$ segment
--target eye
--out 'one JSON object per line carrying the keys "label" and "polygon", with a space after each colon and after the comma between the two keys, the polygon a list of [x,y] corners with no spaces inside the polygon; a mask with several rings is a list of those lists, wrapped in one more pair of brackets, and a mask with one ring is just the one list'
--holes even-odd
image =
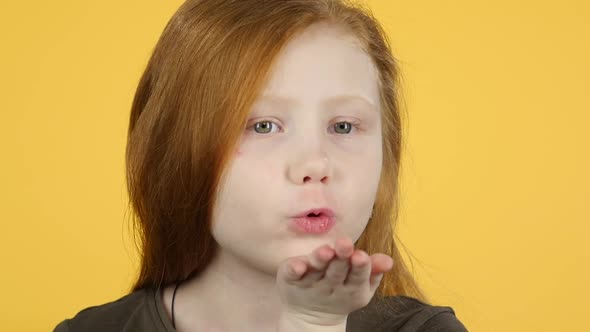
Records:
{"label": "eye", "polygon": [[339,134],[347,134],[351,132],[352,128],[352,124],[349,122],[339,122],[334,125],[335,131]]}
{"label": "eye", "polygon": [[[264,120],[255,123],[246,129],[253,130],[258,134],[267,134],[272,133],[273,128],[279,129],[280,128],[275,122],[268,120]],[[344,135],[350,134],[353,128],[358,129],[358,125],[347,121],[342,121],[333,125],[334,130],[337,134]]]}
{"label": "eye", "polygon": [[270,133],[272,127],[277,127],[275,123],[271,121],[265,120],[254,123],[252,127],[253,127],[256,133],[265,134]]}

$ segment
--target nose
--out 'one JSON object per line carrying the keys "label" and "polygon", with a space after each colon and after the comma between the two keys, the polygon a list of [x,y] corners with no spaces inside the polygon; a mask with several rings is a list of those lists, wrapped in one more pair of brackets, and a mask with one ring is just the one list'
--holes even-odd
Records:
{"label": "nose", "polygon": [[325,183],[326,185],[331,176],[332,168],[329,159],[325,153],[301,152],[298,157],[291,164],[288,170],[288,176],[291,182],[296,184],[315,183]]}

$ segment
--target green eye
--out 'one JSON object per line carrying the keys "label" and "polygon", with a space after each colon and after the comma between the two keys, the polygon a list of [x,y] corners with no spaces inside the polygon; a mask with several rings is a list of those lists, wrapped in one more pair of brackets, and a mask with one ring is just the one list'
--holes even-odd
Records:
{"label": "green eye", "polygon": [[259,121],[261,122],[257,122],[254,126],[255,131],[258,133],[269,133],[271,130],[272,126],[272,122],[268,121]]}
{"label": "green eye", "polygon": [[[274,122],[266,120],[262,121],[256,122],[253,126],[254,131],[259,134],[267,134],[272,132],[273,126],[275,126]],[[350,134],[352,130],[353,124],[349,122],[344,121],[335,124],[334,129],[337,134]]]}
{"label": "green eye", "polygon": [[[335,129],[337,133],[342,134],[349,134],[352,128],[351,123],[347,122],[340,122],[335,125]],[[342,131],[339,131],[340,130]]]}

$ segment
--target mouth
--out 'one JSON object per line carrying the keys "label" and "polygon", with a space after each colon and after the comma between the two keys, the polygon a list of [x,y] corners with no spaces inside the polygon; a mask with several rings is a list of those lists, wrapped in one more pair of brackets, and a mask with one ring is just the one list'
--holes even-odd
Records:
{"label": "mouth", "polygon": [[318,216],[334,217],[334,213],[332,209],[328,208],[314,208],[316,209],[312,209],[301,212],[294,216],[294,218],[309,217],[320,217]]}
{"label": "mouth", "polygon": [[313,209],[302,212],[291,218],[289,227],[293,231],[302,234],[323,234],[329,232],[335,224],[334,212],[328,208],[321,208],[317,209]]}

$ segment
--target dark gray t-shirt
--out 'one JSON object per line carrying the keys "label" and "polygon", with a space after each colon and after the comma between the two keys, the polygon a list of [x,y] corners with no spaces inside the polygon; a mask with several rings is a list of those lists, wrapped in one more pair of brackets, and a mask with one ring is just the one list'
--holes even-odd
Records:
{"label": "dark gray t-shirt", "polygon": [[[161,288],[155,289],[145,288],[126,295],[115,301],[83,309],[73,317],[62,321],[55,327],[54,332],[129,332],[133,331],[150,332],[175,332],[171,319],[167,315],[162,299]],[[349,314],[347,322],[346,332],[436,332],[467,332],[466,327],[456,318],[454,310],[450,307],[429,305],[410,297],[402,296],[392,296],[379,301],[375,297],[367,306]]]}

